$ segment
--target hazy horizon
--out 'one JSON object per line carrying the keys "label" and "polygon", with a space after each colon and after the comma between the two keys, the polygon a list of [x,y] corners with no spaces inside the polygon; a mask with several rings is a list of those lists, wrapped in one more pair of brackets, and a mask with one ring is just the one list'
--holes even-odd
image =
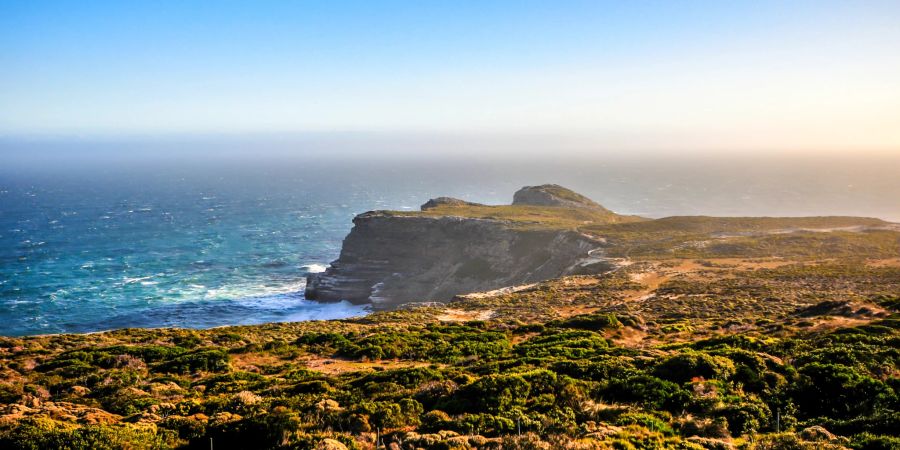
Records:
{"label": "hazy horizon", "polygon": [[262,3],[142,2],[91,2],[5,2],[0,12],[0,147],[23,140],[114,140],[275,139],[311,135],[349,136],[380,141],[387,136],[440,148],[442,140],[475,142],[478,152],[513,153],[518,144],[537,140],[563,147],[565,154],[617,152],[677,153],[681,152],[894,155],[900,151],[900,6],[895,2],[580,2],[492,2],[440,4],[393,2]]}

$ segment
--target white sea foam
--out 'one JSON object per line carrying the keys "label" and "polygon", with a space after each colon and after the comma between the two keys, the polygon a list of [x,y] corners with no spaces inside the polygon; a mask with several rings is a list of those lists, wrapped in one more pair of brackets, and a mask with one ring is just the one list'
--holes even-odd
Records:
{"label": "white sea foam", "polygon": [[139,277],[125,277],[123,280],[124,284],[129,284],[136,283],[153,278],[152,274],[151,276]]}
{"label": "white sea foam", "polygon": [[327,265],[317,263],[308,264],[300,267],[308,273],[320,273],[326,271]]}
{"label": "white sea foam", "polygon": [[274,286],[255,283],[235,284],[208,289],[203,296],[204,299],[211,300],[228,300],[245,299],[250,300],[278,296],[284,296],[288,294],[302,294],[306,286],[306,279],[300,278],[297,282],[286,283]]}
{"label": "white sea foam", "polygon": [[302,299],[301,309],[286,316],[285,321],[331,320],[336,319],[341,319],[366,315],[369,311],[369,306],[365,305],[356,305],[346,301],[334,303],[319,303]]}

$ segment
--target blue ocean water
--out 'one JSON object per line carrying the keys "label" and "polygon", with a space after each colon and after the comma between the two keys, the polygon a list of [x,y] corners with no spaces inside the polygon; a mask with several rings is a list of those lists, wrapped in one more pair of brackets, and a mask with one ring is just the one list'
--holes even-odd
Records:
{"label": "blue ocean water", "polygon": [[872,183],[870,173],[848,176],[828,185],[816,184],[816,169],[785,182],[777,172],[771,180],[740,181],[747,168],[742,166],[729,174],[717,169],[698,172],[691,166],[632,164],[543,165],[513,168],[508,164],[474,163],[467,165],[365,161],[251,163],[149,162],[81,166],[64,164],[0,169],[0,336],[92,331],[126,327],[196,327],[349,317],[367,313],[366,305],[320,304],[303,299],[305,274],[322,269],[339,254],[342,239],[351,228],[353,215],[372,209],[411,209],[434,196],[447,195],[488,203],[507,203],[518,186],[547,182],[565,183],[619,212],[658,216],[680,214],[785,214],[840,213],[899,217],[895,204],[878,192],[898,188],[896,178]]}
{"label": "blue ocean water", "polygon": [[[0,336],[94,331],[128,327],[208,327],[239,324],[342,318],[367,314],[367,306],[345,303],[325,304],[304,300],[305,274],[322,270],[335,258],[356,214],[374,209],[413,209],[429,198],[449,192],[464,197],[481,190],[480,185],[467,183],[446,192],[454,177],[445,177],[443,185],[424,167],[413,169],[374,162],[238,162],[222,163],[193,161],[72,165],[60,164],[0,170]],[[417,178],[403,175],[418,172]]]}
{"label": "blue ocean water", "polygon": [[338,253],[341,239],[348,230],[352,216],[372,199],[351,196],[339,201],[314,186],[305,186],[301,180],[254,178],[238,183],[232,177],[178,174],[163,170],[158,172],[100,173],[85,179],[84,174],[23,177],[5,181],[0,198],[0,335],[87,331],[134,326],[210,326],[282,320],[344,317],[365,312],[361,308],[348,305],[320,305],[303,300],[303,277],[309,270],[320,270]]}

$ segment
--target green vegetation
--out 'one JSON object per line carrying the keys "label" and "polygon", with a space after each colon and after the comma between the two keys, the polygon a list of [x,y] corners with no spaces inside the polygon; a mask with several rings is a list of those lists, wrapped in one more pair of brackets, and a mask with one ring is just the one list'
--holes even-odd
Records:
{"label": "green vegetation", "polygon": [[574,230],[589,224],[623,223],[647,220],[634,216],[624,216],[600,209],[548,206],[514,205],[442,205],[423,211],[379,211],[378,213],[396,217],[441,217],[448,216],[495,220],[509,222],[509,226],[518,229],[561,229]]}
{"label": "green vegetation", "polygon": [[749,217],[699,217],[669,217],[660,219],[626,223],[602,224],[587,224],[580,231],[604,238],[611,244],[607,251],[608,256],[650,259],[656,259],[662,256],[680,258],[753,258],[776,257],[799,259],[819,259],[841,257],[891,258],[900,254],[900,228],[878,219],[853,217],[807,217],[785,218]]}
{"label": "green vegetation", "polygon": [[[360,319],[191,330],[121,330],[95,334],[0,338],[0,449],[207,449],[286,449],[409,449],[886,449],[900,446],[900,263],[896,230],[775,233],[719,237],[731,247],[682,245],[704,234],[752,229],[756,233],[794,227],[837,227],[861,222],[844,218],[772,219],[670,219],[587,227],[634,258],[607,275],[563,277],[512,292],[459,298],[448,304],[376,313]],[[437,214],[461,208],[469,214],[575,227],[589,212],[575,208],[436,206]]]}
{"label": "green vegetation", "polygon": [[[701,265],[702,271],[661,282],[650,300],[625,302],[628,292],[639,292],[647,286],[627,280],[635,273],[670,267],[664,261],[655,266],[638,265],[610,276],[565,278],[519,292],[455,302],[449,306],[464,311],[504,310],[488,320],[452,323],[439,321],[442,307],[394,311],[357,320],[237,327],[208,330],[124,330],[85,336],[71,335],[1,339],[3,379],[0,448],[21,449],[70,448],[148,449],[208,447],[211,438],[217,449],[260,448],[373,448],[376,438],[402,449],[507,448],[842,448],[865,449],[895,448],[900,427],[900,317],[895,312],[900,281],[900,268],[856,263],[789,264],[774,268],[745,270],[732,264]],[[626,339],[633,332],[644,336],[638,343]],[[589,311],[566,315],[570,308],[585,308]],[[546,314],[532,314],[528,308],[542,308]],[[520,303],[520,315],[510,305]]]}

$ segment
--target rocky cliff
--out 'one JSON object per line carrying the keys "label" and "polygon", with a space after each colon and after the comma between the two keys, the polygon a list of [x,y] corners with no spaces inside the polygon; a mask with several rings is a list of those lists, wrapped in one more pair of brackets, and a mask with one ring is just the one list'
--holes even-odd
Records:
{"label": "rocky cliff", "polygon": [[[340,256],[325,272],[308,276],[306,298],[324,301],[348,300],[355,303],[371,302],[382,308],[413,301],[445,301],[457,294],[495,289],[506,286],[534,282],[580,271],[586,261],[593,261],[589,253],[604,244],[573,229],[571,220],[598,217],[604,219],[615,215],[592,202],[572,206],[575,202],[547,206],[548,196],[539,193],[540,206],[527,204],[529,195],[516,206],[485,206],[447,198],[433,200],[423,205],[422,212],[407,213],[379,211],[365,213],[354,218],[354,227],[344,241]],[[567,221],[553,222],[557,217],[571,218]]]}
{"label": "rocky cliff", "polygon": [[550,206],[595,209],[610,212],[589,198],[561,186],[553,184],[546,184],[538,186],[528,186],[524,187],[515,193],[512,205]]}

